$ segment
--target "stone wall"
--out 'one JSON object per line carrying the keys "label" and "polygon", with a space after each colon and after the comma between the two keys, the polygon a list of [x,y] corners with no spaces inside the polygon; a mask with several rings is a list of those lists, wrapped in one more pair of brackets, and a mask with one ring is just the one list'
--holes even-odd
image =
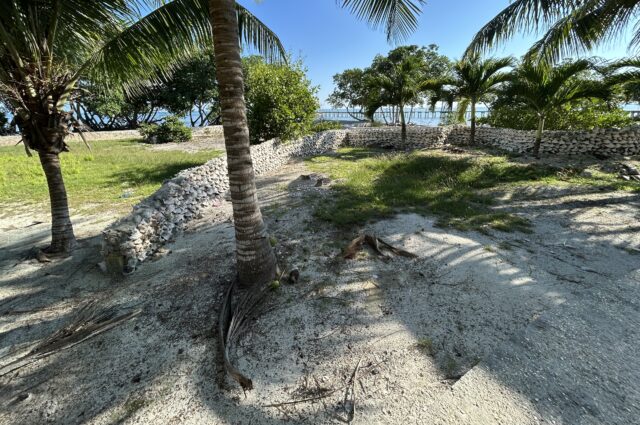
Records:
{"label": "stone wall", "polygon": [[399,127],[359,127],[350,130],[347,142],[349,146],[357,147],[372,146],[385,148],[404,149],[409,149],[431,147],[433,148],[442,146],[446,143],[449,127],[432,127],[410,126],[407,129],[407,137],[404,145],[401,140],[401,131]]}
{"label": "stone wall", "polygon": [[[583,154],[618,155],[631,155],[640,154],[640,127],[631,127],[622,129],[598,129],[591,131],[544,131],[541,146],[541,153],[570,155]],[[535,138],[535,131],[526,131],[479,127],[477,133],[477,142],[483,145],[499,148],[511,152],[524,153],[532,151]]]}
{"label": "stone wall", "polygon": [[[548,131],[544,133],[541,148],[541,153],[573,155],[577,154],[628,155],[640,154],[640,127],[631,127],[623,129],[599,129],[591,131]],[[400,127],[363,127],[350,130],[348,140],[349,146],[369,146],[392,147],[398,149],[433,148],[447,144],[460,145],[469,144],[470,128],[465,126],[431,127],[410,126],[407,130],[407,141],[402,144]],[[483,127],[477,127],[476,144],[489,146],[516,153],[526,153],[532,151],[535,138],[535,131],[526,131],[507,129]]]}
{"label": "stone wall", "polygon": [[[138,130],[118,130],[116,131],[102,131],[84,132],[83,134],[88,141],[107,140],[122,140],[142,137]],[[192,129],[194,139],[212,138],[221,139],[223,136],[222,126],[210,126],[206,127],[197,127]],[[0,136],[0,146],[14,145],[21,140],[21,135],[12,135],[10,136]],[[67,136],[67,141],[81,141],[81,136],[77,133],[72,133]]]}
{"label": "stone wall", "polygon": [[[228,191],[227,166],[225,156],[212,160],[201,166],[181,171],[176,177],[165,182],[155,194],[135,206],[131,214],[117,222],[105,231],[102,251],[110,270],[130,272],[170,240],[191,220],[197,217],[205,209],[221,203],[224,195]],[[251,147],[255,173],[262,174],[279,168],[292,158],[316,155],[332,151],[345,144],[354,147],[375,146],[404,150],[441,147],[447,144],[464,145],[469,141],[470,128],[463,126],[435,127],[418,127],[410,126],[408,131],[406,143],[401,143],[400,127],[365,127],[324,132],[295,141],[284,143],[274,140]],[[542,145],[542,153],[581,154],[620,154],[627,155],[640,153],[640,128],[628,128],[620,130],[598,130],[590,132],[564,132],[554,131],[546,133]],[[530,152],[533,146],[535,133],[531,131],[524,131],[478,127],[476,143],[513,152]]]}
{"label": "stone wall", "polygon": [[[111,272],[132,272],[139,263],[144,261],[170,240],[191,220],[197,217],[205,209],[219,204],[229,188],[226,157],[220,157],[212,160],[201,166],[184,170],[175,177],[165,182],[157,192],[134,207],[133,212],[115,223],[103,232],[102,253]],[[262,174],[279,168],[292,158],[317,155],[335,150],[344,143],[348,132],[344,130],[333,130],[306,137],[300,140],[284,143],[274,140],[251,147],[251,152],[256,174]]]}

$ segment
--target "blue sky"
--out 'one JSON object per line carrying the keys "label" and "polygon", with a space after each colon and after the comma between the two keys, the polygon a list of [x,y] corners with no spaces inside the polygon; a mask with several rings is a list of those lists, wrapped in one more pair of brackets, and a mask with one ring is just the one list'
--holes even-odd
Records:
{"label": "blue sky", "polygon": [[[345,10],[339,8],[334,0],[240,0],[241,4],[247,8],[276,32],[287,49],[296,57],[301,57],[308,68],[308,74],[313,83],[320,86],[319,96],[323,106],[327,106],[326,99],[333,87],[331,76],[348,68],[368,66],[376,54],[385,53],[393,47],[387,43],[383,32],[370,29],[367,24],[359,21]],[[419,19],[419,28],[404,44],[428,45],[433,43],[439,45],[441,53],[453,58],[459,58],[473,36],[484,24],[509,4],[509,0],[429,0]],[[525,52],[536,38],[519,35],[494,53],[498,55],[514,55],[519,56]],[[608,58],[626,56],[627,39],[622,38],[618,43],[604,47],[593,53]]]}

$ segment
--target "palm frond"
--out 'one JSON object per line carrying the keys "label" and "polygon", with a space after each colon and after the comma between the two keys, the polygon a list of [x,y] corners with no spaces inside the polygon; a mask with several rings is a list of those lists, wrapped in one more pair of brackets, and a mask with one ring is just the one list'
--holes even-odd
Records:
{"label": "palm frond", "polygon": [[374,29],[383,28],[385,29],[387,40],[391,42],[397,42],[407,38],[417,27],[418,22],[417,18],[421,11],[421,7],[425,4],[425,0],[336,0],[340,6],[347,9],[358,18],[369,23]]}
{"label": "palm frond", "polygon": [[474,37],[465,53],[465,57],[484,52],[498,44],[510,38],[517,32],[521,31],[526,33],[537,32],[546,25],[550,25],[567,14],[567,0],[515,0],[483,27]]}
{"label": "palm frond", "polygon": [[458,122],[462,122],[463,124],[466,120],[466,114],[468,109],[471,104],[471,102],[469,98],[464,98],[459,101],[458,104],[456,112],[456,117]]}
{"label": "palm frond", "polygon": [[[88,61],[83,70],[89,72],[93,81],[106,83],[129,84],[129,88],[135,91],[138,87],[155,83],[171,74],[178,63],[213,45],[212,33],[210,24],[208,2],[204,0],[174,0],[163,4],[112,38]],[[286,53],[282,44],[273,31],[242,6],[237,5],[240,37],[243,42],[271,60],[286,60]]]}
{"label": "palm frond", "polygon": [[632,17],[637,6],[629,7],[632,2],[613,0],[600,1],[590,0],[555,22],[548,30],[541,39],[536,42],[527,54],[528,57],[551,62],[557,62],[563,57],[583,53],[592,49],[597,45],[608,40],[612,40],[621,33]]}
{"label": "palm frond", "polygon": [[629,88],[633,85],[634,86],[640,84],[640,58],[629,58],[613,62],[604,68],[605,82],[611,87],[615,87],[619,86],[623,88]]}
{"label": "palm frond", "polygon": [[240,37],[244,44],[252,47],[269,60],[274,61],[286,61],[286,51],[277,35],[267,26],[245,8],[237,4]]}
{"label": "palm frond", "polygon": [[[467,50],[466,55],[484,51],[513,36],[516,32],[531,33],[545,32],[543,36],[534,45],[527,55],[530,60],[557,62],[563,57],[582,53],[591,49],[600,43],[615,41],[628,26],[632,19],[637,18],[640,7],[640,1],[630,0],[516,0],[482,28],[476,35]],[[636,26],[635,35],[629,47],[640,47],[640,27]]]}

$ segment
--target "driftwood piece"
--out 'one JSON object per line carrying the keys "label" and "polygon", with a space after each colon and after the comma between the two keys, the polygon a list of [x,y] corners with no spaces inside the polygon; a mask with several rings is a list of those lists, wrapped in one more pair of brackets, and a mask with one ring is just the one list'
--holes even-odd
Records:
{"label": "driftwood piece", "polygon": [[395,247],[374,235],[368,234],[363,234],[352,240],[348,246],[344,249],[343,256],[346,259],[354,259],[359,251],[360,251],[365,244],[369,246],[380,256],[387,257],[387,255],[382,252],[381,247],[382,247],[392,252],[393,254],[409,258],[417,258],[417,255],[412,253]]}

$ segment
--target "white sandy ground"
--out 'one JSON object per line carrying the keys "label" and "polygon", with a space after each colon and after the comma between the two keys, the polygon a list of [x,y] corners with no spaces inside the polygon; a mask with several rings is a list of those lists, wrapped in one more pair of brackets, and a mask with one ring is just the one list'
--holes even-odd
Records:
{"label": "white sandy ground", "polygon": [[[0,424],[79,423],[102,424],[214,424],[339,423],[350,419],[360,424],[640,424],[640,347],[639,194],[546,188],[499,194],[502,208],[511,209],[534,223],[533,234],[461,232],[434,227],[434,219],[407,213],[371,224],[362,229],[337,230],[313,219],[311,206],[330,197],[330,190],[298,177],[309,172],[302,163],[294,163],[260,179],[260,194],[283,266],[300,269],[301,281],[270,293],[265,312],[251,327],[233,352],[234,362],[254,381],[255,389],[246,395],[221,373],[216,332],[218,309],[224,290],[233,277],[233,232],[228,205],[211,211],[168,247],[172,251],[141,267],[134,275],[117,282],[98,271],[99,232],[114,216],[77,218],[76,227],[82,243],[73,258],[48,264],[23,259],[29,248],[46,242],[48,227],[43,210],[0,220],[0,367],[41,339],[64,326],[83,301],[91,299],[122,312],[141,307],[140,316],[83,343],[0,377]],[[420,256],[417,260],[395,257],[385,261],[366,251],[350,262],[341,259],[340,250],[363,229]],[[270,407],[264,405],[315,397],[309,402]],[[344,389],[355,370],[355,398]],[[337,389],[327,398],[316,397]]]}

